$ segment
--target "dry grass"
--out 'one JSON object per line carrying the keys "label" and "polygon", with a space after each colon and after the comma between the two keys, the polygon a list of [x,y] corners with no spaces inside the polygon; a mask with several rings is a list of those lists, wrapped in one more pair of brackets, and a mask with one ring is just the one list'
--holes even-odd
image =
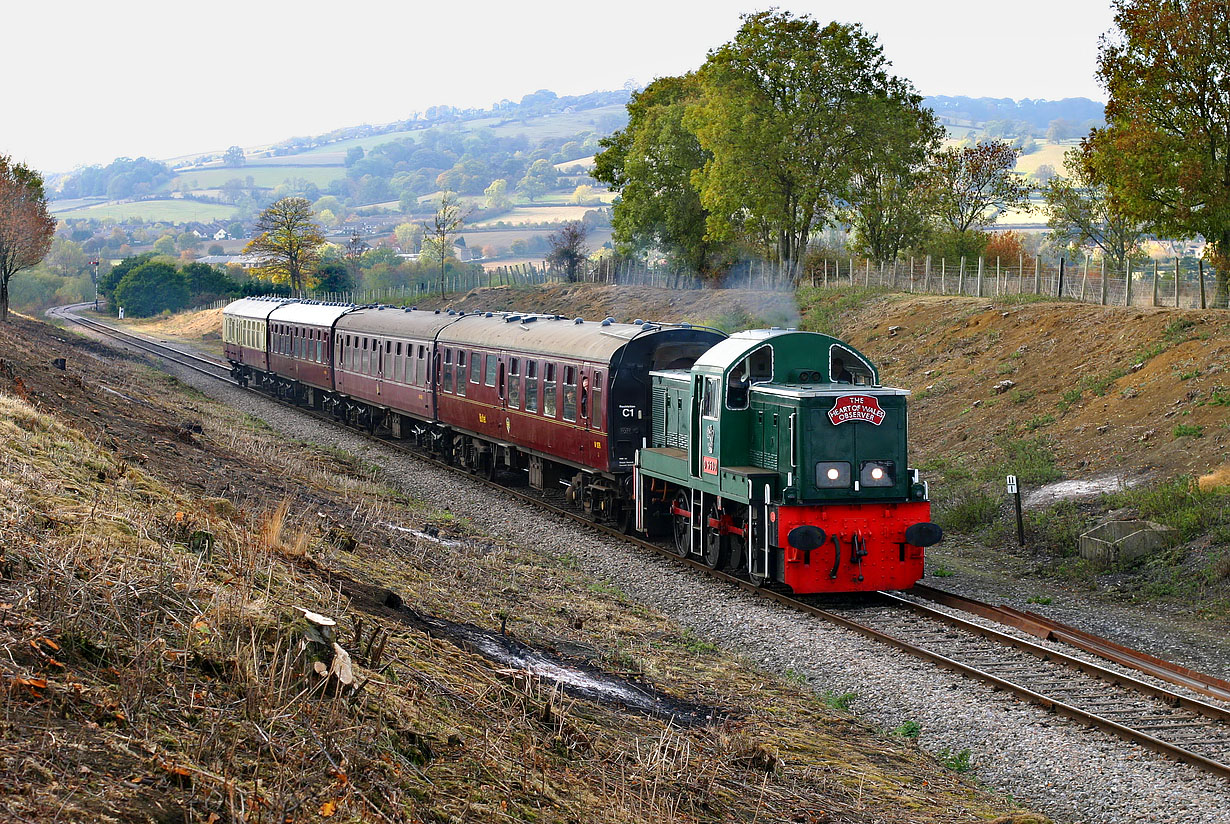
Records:
{"label": "dry grass", "polygon": [[[571,564],[531,546],[496,543],[464,522],[386,487],[380,469],[342,454],[285,442],[264,426],[139,371],[120,383],[151,422],[133,429],[72,426],[13,396],[0,394],[0,764],[8,777],[0,794],[0,819],[78,821],[311,821],[332,810],[335,821],[413,821],[964,821],[1005,809],[902,742],[888,739],[826,709],[812,694],[703,647],[661,616],[584,576]],[[681,699],[722,707],[731,720],[682,731],[616,707],[570,698],[550,684],[428,635],[382,604],[388,586],[418,611],[506,631],[527,644],[650,682]],[[312,634],[298,607],[337,619],[336,638],[354,664],[356,689],[326,688],[311,674]],[[191,442],[147,440],[172,408],[201,426]],[[449,544],[390,529],[389,524],[437,528]],[[46,399],[68,390],[39,384],[29,370],[32,396]],[[121,402],[103,393],[80,407],[93,417],[91,402]],[[102,424],[131,422],[112,412]]]}

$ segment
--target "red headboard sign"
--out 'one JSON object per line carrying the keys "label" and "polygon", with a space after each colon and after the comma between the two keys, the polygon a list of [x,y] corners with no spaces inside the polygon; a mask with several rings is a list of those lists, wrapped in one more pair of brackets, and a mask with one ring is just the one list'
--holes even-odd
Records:
{"label": "red headboard sign", "polygon": [[831,422],[836,425],[848,422],[867,422],[877,426],[882,423],[886,415],[885,411],[880,406],[876,397],[863,395],[846,395],[836,399],[833,407],[828,413]]}

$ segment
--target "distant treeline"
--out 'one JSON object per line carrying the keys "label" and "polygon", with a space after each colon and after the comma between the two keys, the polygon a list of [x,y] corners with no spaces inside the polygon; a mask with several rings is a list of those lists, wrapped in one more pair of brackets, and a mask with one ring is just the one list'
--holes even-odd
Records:
{"label": "distant treeline", "polygon": [[963,96],[941,96],[924,97],[923,105],[931,109],[941,118],[966,121],[981,125],[991,121],[1011,120],[1027,122],[1036,129],[1038,134],[1044,133],[1055,120],[1063,120],[1075,124],[1083,124],[1089,121],[1104,122],[1104,104],[1087,98],[1067,98],[1055,101],[1026,99],[1018,101],[1008,98],[974,98]]}

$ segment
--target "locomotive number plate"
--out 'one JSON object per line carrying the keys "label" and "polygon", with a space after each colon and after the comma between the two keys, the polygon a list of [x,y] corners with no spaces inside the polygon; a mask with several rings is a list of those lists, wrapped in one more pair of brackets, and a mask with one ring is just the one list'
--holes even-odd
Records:
{"label": "locomotive number plate", "polygon": [[874,396],[856,395],[848,395],[837,398],[832,409],[827,414],[834,425],[850,422],[866,422],[877,426],[882,424],[886,414]]}
{"label": "locomotive number plate", "polygon": [[702,468],[704,473],[714,475],[718,474],[718,460],[714,457],[704,457],[702,463]]}

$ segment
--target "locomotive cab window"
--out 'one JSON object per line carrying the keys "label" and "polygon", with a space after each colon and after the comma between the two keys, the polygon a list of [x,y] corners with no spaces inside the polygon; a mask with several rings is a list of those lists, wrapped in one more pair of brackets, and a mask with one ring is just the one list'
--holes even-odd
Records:
{"label": "locomotive cab window", "polygon": [[708,377],[704,379],[701,412],[702,416],[706,418],[716,419],[718,412],[719,379],[715,377]]}
{"label": "locomotive cab window", "polygon": [[753,384],[772,380],[773,368],[773,350],[771,345],[764,345],[750,353],[735,365],[729,372],[726,387],[726,408],[733,410],[740,410],[748,408],[750,389]]}
{"label": "locomotive cab window", "polygon": [[851,350],[833,343],[830,347],[829,360],[829,380],[833,383],[846,383],[858,385],[872,385],[874,381],[874,373],[870,366],[858,355]]}

